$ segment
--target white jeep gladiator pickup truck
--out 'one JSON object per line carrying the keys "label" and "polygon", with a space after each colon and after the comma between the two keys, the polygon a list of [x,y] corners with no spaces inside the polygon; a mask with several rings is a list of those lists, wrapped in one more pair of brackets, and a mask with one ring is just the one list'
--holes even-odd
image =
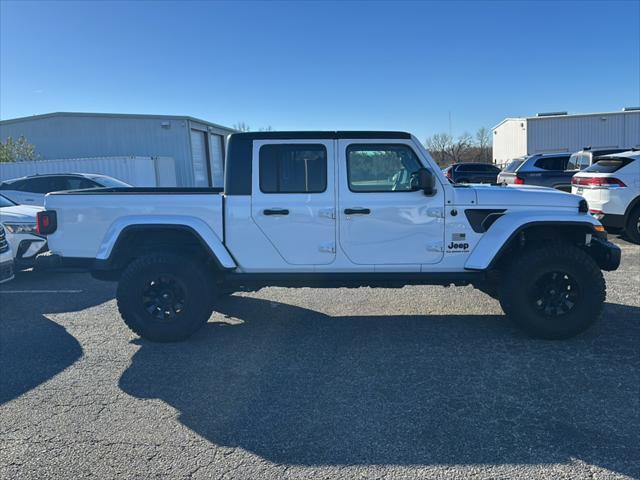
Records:
{"label": "white jeep gladiator pickup truck", "polygon": [[620,248],[607,241],[603,226],[588,213],[588,204],[580,197],[548,188],[450,184],[418,139],[404,132],[261,132],[233,134],[229,137],[224,189],[106,188],[52,193],[45,197],[46,210],[38,214],[39,232],[47,235],[50,251],[48,263],[87,267],[97,279],[118,280],[117,301],[122,318],[135,333],[153,341],[177,341],[187,338],[208,320],[220,295],[242,290],[251,291],[267,286],[306,287],[399,287],[419,284],[472,285],[499,300],[504,311],[515,323],[534,336],[553,339],[570,337],[588,328],[600,314],[606,294],[602,270],[615,270],[620,264]]}

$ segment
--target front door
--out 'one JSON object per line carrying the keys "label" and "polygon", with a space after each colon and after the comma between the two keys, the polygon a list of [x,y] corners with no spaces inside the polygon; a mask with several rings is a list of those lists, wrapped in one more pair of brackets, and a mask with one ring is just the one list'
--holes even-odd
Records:
{"label": "front door", "polygon": [[444,222],[443,218],[444,194],[442,186],[437,185],[435,195],[425,196],[424,192],[412,187],[411,175],[423,166],[410,141],[400,142],[340,140],[338,144],[339,190],[338,210],[340,235],[339,242],[347,257],[356,264],[403,265],[434,264],[443,258]]}
{"label": "front door", "polygon": [[311,140],[307,141],[285,140],[253,141],[252,218],[284,260],[291,265],[316,265],[332,263],[335,259],[336,239],[334,164],[334,140]]}

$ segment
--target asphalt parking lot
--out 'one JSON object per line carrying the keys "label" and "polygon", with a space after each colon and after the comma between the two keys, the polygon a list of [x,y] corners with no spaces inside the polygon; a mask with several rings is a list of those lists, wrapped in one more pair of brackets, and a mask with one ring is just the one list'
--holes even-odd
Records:
{"label": "asphalt parking lot", "polygon": [[120,321],[114,299],[115,285],[94,280],[85,274],[23,273],[0,289],[0,478],[8,478],[290,478],[607,478],[640,477],[640,247],[614,238],[623,249],[622,269],[606,274],[608,293],[603,319],[592,329],[573,340],[556,342],[529,339],[509,324],[496,301],[470,288],[408,287],[401,289],[318,290],[270,288],[257,293],[232,296],[193,339],[179,344],[155,344],[139,340]]}

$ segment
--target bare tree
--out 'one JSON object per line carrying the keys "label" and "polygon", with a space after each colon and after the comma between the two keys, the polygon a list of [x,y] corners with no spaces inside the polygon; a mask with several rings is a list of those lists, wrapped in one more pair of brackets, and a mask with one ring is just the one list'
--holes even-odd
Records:
{"label": "bare tree", "polygon": [[238,131],[241,132],[247,132],[251,131],[251,129],[249,125],[248,125],[243,121],[242,121],[233,125],[233,128]]}
{"label": "bare tree", "polygon": [[425,144],[431,155],[435,159],[439,166],[444,167],[452,163],[467,162],[483,162],[490,163],[492,158],[491,149],[491,138],[490,133],[484,126],[478,130],[474,136],[466,132],[455,139],[449,134],[445,133],[439,133],[427,138]]}
{"label": "bare tree", "polygon": [[486,127],[482,127],[476,132],[475,139],[475,145],[478,150],[478,156],[477,160],[481,162],[491,163],[492,152],[491,143],[491,134]]}
{"label": "bare tree", "polygon": [[442,167],[446,166],[450,163],[449,154],[453,140],[450,134],[444,133],[437,133],[427,139],[425,143],[428,150],[436,162]]}
{"label": "bare tree", "polygon": [[[256,131],[253,129],[247,124],[243,121],[242,121],[233,125],[234,129],[240,132],[245,132]],[[261,127],[257,130],[258,131],[263,132],[273,131],[273,129],[270,125],[266,127]]]}
{"label": "bare tree", "polygon": [[448,152],[447,152],[452,163],[456,163],[465,161],[469,161],[470,151],[473,145],[472,137],[469,133],[465,132],[449,145]]}

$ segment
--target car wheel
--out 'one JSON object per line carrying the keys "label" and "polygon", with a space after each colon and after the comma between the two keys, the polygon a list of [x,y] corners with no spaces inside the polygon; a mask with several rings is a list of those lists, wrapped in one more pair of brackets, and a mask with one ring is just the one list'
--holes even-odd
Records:
{"label": "car wheel", "polygon": [[127,326],[135,333],[148,340],[159,342],[171,342],[185,340],[207,322],[212,312],[212,283],[202,265],[181,256],[165,253],[152,253],[136,259],[124,271],[117,287],[117,302],[120,313]]}
{"label": "car wheel", "polygon": [[629,216],[626,223],[625,232],[628,237],[633,243],[640,244],[640,206],[636,206],[632,211]]}
{"label": "car wheel", "polygon": [[596,262],[582,250],[570,244],[561,242],[553,242],[548,244],[538,245],[525,250],[507,268],[502,279],[500,294],[500,302],[503,309],[513,322],[532,336],[547,339],[564,339],[572,337],[584,331],[594,323],[601,313],[606,294],[606,288],[603,276]]}

